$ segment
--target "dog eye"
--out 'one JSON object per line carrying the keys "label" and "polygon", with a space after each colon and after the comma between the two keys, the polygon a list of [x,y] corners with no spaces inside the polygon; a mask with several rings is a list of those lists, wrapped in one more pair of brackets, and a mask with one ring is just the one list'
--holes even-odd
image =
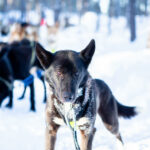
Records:
{"label": "dog eye", "polygon": [[62,72],[58,71],[57,72],[57,76],[61,78],[62,80],[64,77],[64,76]]}
{"label": "dog eye", "polygon": [[57,75],[59,76],[63,76],[63,73],[59,71],[57,71]]}

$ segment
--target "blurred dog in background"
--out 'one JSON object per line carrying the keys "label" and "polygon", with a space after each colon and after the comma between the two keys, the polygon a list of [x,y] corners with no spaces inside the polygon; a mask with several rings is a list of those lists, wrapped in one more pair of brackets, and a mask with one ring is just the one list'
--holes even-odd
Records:
{"label": "blurred dog in background", "polygon": [[[36,56],[35,47],[36,42],[30,42],[29,40],[25,39],[22,40],[18,42],[14,42],[10,44],[6,44],[2,49],[0,53],[1,57],[0,58],[0,89],[4,89],[0,91],[0,106],[5,98],[8,96],[10,97],[9,101],[7,105],[10,108],[12,108],[13,104],[13,81],[16,80],[23,80],[25,85],[25,90],[28,85],[30,88],[30,101],[31,103],[30,110],[34,111],[36,110],[35,105],[35,99],[34,94],[35,96],[34,87],[34,80],[33,76],[30,72],[31,68],[34,67],[39,68],[37,69],[42,69],[42,68]],[[44,87],[44,103],[46,100],[46,88],[43,75],[41,75],[38,77],[42,80]],[[24,97],[25,91],[21,97],[22,98]],[[25,79],[28,78],[30,79]],[[11,93],[10,95],[8,94]]]}
{"label": "blurred dog in background", "polygon": [[35,26],[25,22],[21,23],[15,23],[13,24],[11,29],[10,30],[9,42],[12,43],[14,41],[20,41],[24,39],[25,38],[31,41],[38,41],[38,26]]}

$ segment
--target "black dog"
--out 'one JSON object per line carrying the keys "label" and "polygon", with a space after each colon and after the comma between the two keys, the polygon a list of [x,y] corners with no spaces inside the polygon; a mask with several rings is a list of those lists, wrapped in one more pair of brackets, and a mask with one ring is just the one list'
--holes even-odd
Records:
{"label": "black dog", "polygon": [[0,52],[0,105],[1,107],[2,100],[8,96],[9,96],[10,99],[8,104],[5,106],[10,107],[11,107],[12,103],[13,91],[12,92],[13,84],[13,72],[11,67],[10,62],[7,56],[7,54],[8,54],[6,49],[2,49]]}
{"label": "black dog", "polygon": [[[5,64],[6,62],[6,58],[8,63],[9,61],[9,69],[10,67],[12,71],[7,75],[11,75],[12,76],[14,80],[23,80],[32,74],[30,74],[30,69],[34,66],[38,67],[38,68],[42,69],[42,68],[36,56],[35,49],[35,42],[31,42],[28,40],[25,39],[19,42],[13,42],[12,44],[8,44],[8,45],[2,48],[2,50],[6,53]],[[30,85],[29,83],[30,89],[30,99],[31,105],[30,109],[33,111],[35,111],[35,107],[34,92],[34,84],[32,81]],[[7,92],[7,94],[4,94],[4,92],[0,91],[1,95],[3,95],[4,96],[0,97],[0,104],[1,104],[4,98],[4,97],[9,96]],[[41,79],[44,85],[45,94],[44,101],[46,101],[46,89],[43,76],[41,76]],[[5,90],[6,92],[8,88],[5,83],[1,79],[0,82],[4,87],[4,83],[5,85],[4,91]],[[13,104],[12,102],[12,98],[10,98],[10,100],[7,106],[11,108]],[[1,68],[1,72],[5,72],[5,67]],[[22,99],[24,96],[25,90],[23,94]],[[13,89],[13,87],[11,90],[11,94]],[[26,90],[26,85],[25,88]]]}
{"label": "black dog", "polygon": [[[59,51],[53,54],[43,49],[38,43],[36,49],[37,55],[42,65],[45,70],[45,76],[50,88],[51,95],[47,101],[46,114],[46,125],[47,123],[46,132],[46,150],[53,150],[55,145],[56,135],[59,126],[66,123],[70,128],[75,129],[75,122],[78,127],[81,133],[81,145],[79,149],[77,142],[76,144],[76,149],[87,150],[92,150],[92,142],[94,135],[95,131],[94,125],[97,113],[99,114],[104,124],[109,131],[116,136],[117,139],[122,142],[121,136],[119,132],[119,128],[118,117],[121,116],[127,118],[129,118],[136,115],[135,107],[131,107],[125,106],[121,104],[116,100],[111,91],[104,81],[97,79],[92,79],[87,69],[92,59],[92,57],[95,51],[95,42],[93,39],[86,48],[79,53],[71,50],[67,50]],[[74,124],[74,128],[71,124],[72,121]]]}

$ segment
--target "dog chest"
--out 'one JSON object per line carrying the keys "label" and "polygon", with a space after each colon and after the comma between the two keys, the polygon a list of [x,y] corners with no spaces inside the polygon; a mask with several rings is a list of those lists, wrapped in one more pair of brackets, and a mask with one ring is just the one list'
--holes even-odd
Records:
{"label": "dog chest", "polygon": [[57,103],[57,100],[54,101],[54,106],[55,106],[57,111],[59,112],[60,116],[61,117],[55,116],[53,119],[54,122],[59,125],[66,125],[66,123],[65,116],[66,112],[70,112],[66,114],[68,114],[69,123],[74,126],[75,122],[74,121],[74,113],[75,113],[76,120],[76,124],[78,128],[78,129],[83,130],[90,130],[90,128],[89,127],[93,125],[95,120],[96,115],[96,111],[95,106],[96,101],[94,100],[89,101],[89,103],[87,103],[86,107],[82,107],[81,104],[75,104],[74,107],[74,111],[75,111],[73,114],[73,111],[69,111],[69,108],[67,107],[63,104]]}
{"label": "dog chest", "polygon": [[[90,126],[90,119],[86,117],[83,117],[79,119],[76,123],[79,129],[84,130],[88,127]],[[54,117],[54,120],[53,118],[54,123],[59,124],[57,125],[62,125],[62,126],[66,125],[63,119],[58,117]]]}

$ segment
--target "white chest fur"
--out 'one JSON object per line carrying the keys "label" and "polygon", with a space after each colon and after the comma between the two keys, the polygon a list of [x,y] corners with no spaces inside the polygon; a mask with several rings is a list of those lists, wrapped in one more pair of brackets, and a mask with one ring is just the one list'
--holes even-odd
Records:
{"label": "white chest fur", "polygon": [[[80,118],[77,122],[77,125],[78,127],[83,126],[89,124],[90,124],[90,120],[86,117],[84,117]],[[64,121],[62,121],[64,120],[58,117],[54,117],[53,121],[57,124],[60,125],[66,125]]]}

